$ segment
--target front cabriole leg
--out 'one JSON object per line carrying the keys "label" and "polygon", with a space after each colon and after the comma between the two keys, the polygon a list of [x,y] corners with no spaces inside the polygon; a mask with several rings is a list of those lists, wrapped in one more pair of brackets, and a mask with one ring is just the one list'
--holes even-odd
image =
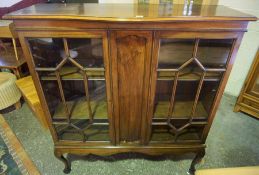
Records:
{"label": "front cabriole leg", "polygon": [[64,168],[63,172],[66,174],[70,173],[71,169],[71,164],[68,160],[68,159],[65,158],[62,153],[56,150],[54,152],[55,157],[61,161],[65,164],[65,168]]}
{"label": "front cabriole leg", "polygon": [[200,162],[205,155],[205,149],[202,149],[201,151],[197,153],[197,154],[193,160],[189,169],[189,170],[188,174],[193,175],[195,174],[196,168],[195,170],[195,165]]}

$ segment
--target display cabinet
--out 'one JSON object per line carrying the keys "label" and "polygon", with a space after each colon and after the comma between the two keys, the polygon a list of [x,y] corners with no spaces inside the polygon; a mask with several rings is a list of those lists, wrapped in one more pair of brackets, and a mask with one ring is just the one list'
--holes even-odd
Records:
{"label": "display cabinet", "polygon": [[259,118],[259,50],[258,50],[254,60],[253,64],[252,64],[243,88],[241,91],[234,109],[235,112],[237,112],[241,111],[251,115],[255,117]]}
{"label": "display cabinet", "polygon": [[195,164],[201,160],[205,153],[205,142],[219,103],[244,32],[249,21],[257,20],[255,17],[221,6],[204,6],[194,5],[189,13],[183,13],[185,9],[184,5],[170,4],[157,5],[137,4],[39,4],[10,14],[4,17],[14,20],[33,79],[47,118],[54,143],[54,153],[66,166],[64,172],[68,173],[71,169],[70,162],[62,155],[66,153],[83,155],[87,154],[108,155],[124,152],[137,152],[151,155],[197,153],[192,163],[189,172],[193,174],[195,170]]}

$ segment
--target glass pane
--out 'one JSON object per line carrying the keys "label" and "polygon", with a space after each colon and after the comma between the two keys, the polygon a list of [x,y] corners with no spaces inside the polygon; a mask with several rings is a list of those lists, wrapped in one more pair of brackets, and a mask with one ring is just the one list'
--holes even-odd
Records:
{"label": "glass pane", "polygon": [[194,116],[197,117],[208,117],[209,113],[210,114],[213,103],[220,83],[220,81],[205,81],[203,84],[199,98],[198,105]]}
{"label": "glass pane", "polygon": [[154,117],[157,118],[166,118],[168,115],[169,105],[171,97],[173,84],[173,81],[168,81],[164,80],[166,81],[157,81],[156,90],[155,98],[154,109]]}
{"label": "glass pane", "polygon": [[161,39],[160,42],[160,46],[158,62],[158,68],[171,68],[171,69],[175,68],[179,68],[181,65],[192,57],[193,50],[194,44],[194,39]]}
{"label": "glass pane", "polygon": [[38,75],[41,81],[40,81],[45,98],[50,112],[52,116],[53,116],[56,110],[56,109],[62,102],[57,81],[53,81],[44,79],[44,77],[50,73],[48,72],[38,72]]}
{"label": "glass pane", "polygon": [[58,38],[29,38],[28,41],[30,48],[31,54],[32,52],[33,60],[36,68],[37,67],[54,68],[60,63],[62,59],[61,55],[64,51],[64,47],[62,39]]}
{"label": "glass pane", "polygon": [[89,38],[76,38],[70,39],[72,38],[68,39],[67,40],[69,49],[70,57],[74,59],[77,62],[84,67],[90,68],[92,67],[97,68],[104,67],[103,57],[102,40],[103,39]]}
{"label": "glass pane", "polygon": [[233,39],[201,39],[199,43],[199,49],[198,47],[197,57],[204,67],[209,68],[225,68],[228,57],[233,43]]}
{"label": "glass pane", "polygon": [[[192,109],[194,102],[199,83],[199,81],[179,81],[177,84],[177,88],[175,96],[175,101],[173,111],[172,118],[189,118],[191,115]],[[196,110],[194,114],[194,118],[207,118],[209,114],[219,85],[219,81],[205,81],[203,84],[197,105]],[[158,80],[157,85],[155,102],[154,117],[157,118],[166,118],[168,115],[171,95],[173,82],[159,81]]]}
{"label": "glass pane", "polygon": [[63,44],[65,40],[61,39],[28,39],[32,51],[35,64],[44,69],[37,69],[38,74],[42,87],[51,115],[56,130],[60,140],[93,141],[104,141],[109,140],[109,124],[107,110],[105,75],[105,72],[102,53],[102,39],[67,39],[69,50],[69,55],[65,52]]}
{"label": "glass pane", "polygon": [[[180,71],[178,77],[174,99],[172,118],[189,118],[192,114],[192,110],[195,100],[200,81],[203,72],[195,63],[191,63]],[[158,72],[158,78],[156,88],[156,93],[154,107],[154,118],[166,118],[168,115],[170,103],[170,99],[172,98],[173,88],[176,72],[165,71],[163,72]],[[193,115],[194,118],[207,118],[210,112],[211,107],[216,93],[218,88],[219,83],[223,73],[212,72],[214,73],[208,72],[205,76],[201,89],[195,112]],[[167,76],[163,75],[161,74],[166,74],[167,72]]]}

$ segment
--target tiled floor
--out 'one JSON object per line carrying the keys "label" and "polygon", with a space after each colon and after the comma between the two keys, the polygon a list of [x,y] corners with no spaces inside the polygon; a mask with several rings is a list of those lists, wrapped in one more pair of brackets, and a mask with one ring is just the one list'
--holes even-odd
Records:
{"label": "tiled floor", "polygon": [[[235,98],[229,96],[225,96],[223,98],[207,140],[207,146],[205,158],[203,160],[197,167],[197,169],[227,167],[246,166],[259,165],[259,120],[253,118],[242,113],[233,113],[232,111]],[[168,157],[146,157],[134,154],[124,154],[104,158],[95,156],[90,156],[79,158],[71,157],[72,161],[72,168],[71,175],[137,175],[184,175],[189,167],[191,160],[186,158],[192,158],[192,155],[189,155],[176,158],[172,156]],[[53,152],[53,144],[49,133],[43,130],[31,112],[27,105],[23,105],[21,109],[4,115],[7,121],[20,140],[26,150],[42,174],[51,175],[56,175],[63,174],[63,164],[54,157]]]}

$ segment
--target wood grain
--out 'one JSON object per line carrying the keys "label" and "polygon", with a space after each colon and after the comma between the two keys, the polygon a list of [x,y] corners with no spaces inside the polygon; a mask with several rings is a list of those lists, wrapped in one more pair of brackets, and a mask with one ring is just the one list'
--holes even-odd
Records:
{"label": "wood grain", "polygon": [[144,87],[146,70],[145,66],[149,61],[148,52],[152,49],[148,45],[148,35],[150,40],[151,33],[146,32],[145,34],[143,31],[141,36],[138,32],[132,31],[128,32],[116,31],[113,40],[115,40],[116,45],[112,45],[113,49],[112,54],[116,59],[118,70],[117,68],[118,80],[118,96],[120,97],[119,102],[119,125],[120,141],[132,141],[139,140],[141,135],[142,118],[146,116],[142,116],[143,100],[145,92]]}

